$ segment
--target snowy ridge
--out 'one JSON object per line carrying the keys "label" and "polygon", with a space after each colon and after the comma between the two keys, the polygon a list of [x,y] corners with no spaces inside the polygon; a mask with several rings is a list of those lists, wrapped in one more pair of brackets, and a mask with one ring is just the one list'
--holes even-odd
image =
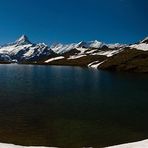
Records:
{"label": "snowy ridge", "polygon": [[134,44],[128,47],[133,48],[138,50],[147,51],[148,51],[148,37],[145,38],[141,41],[138,43]]}
{"label": "snowy ridge", "polygon": [[100,42],[96,40],[94,41],[90,41],[86,42],[82,41],[77,44],[76,43],[70,44],[59,44],[53,45],[50,47],[54,52],[58,54],[62,54],[67,52],[73,49],[77,49],[78,50],[82,52],[80,53],[83,53],[89,49],[93,50],[98,49],[103,49],[101,48],[106,47],[112,50],[113,49],[117,49],[122,48],[128,45],[123,45],[118,43],[114,44],[107,44]]}
{"label": "snowy ridge", "polygon": [[127,46],[126,44],[122,44],[116,43],[114,44],[108,44],[107,47],[111,49],[119,48],[123,48]]}
{"label": "snowy ridge", "polygon": [[129,46],[132,48],[134,48],[138,50],[148,51],[148,44],[144,43],[139,43],[141,44],[136,44]]}
{"label": "snowy ridge", "polygon": [[55,53],[59,54],[62,54],[67,52],[77,47],[77,44],[72,43],[74,44],[69,44],[65,45],[61,44],[53,45],[50,47],[52,51],[53,50]]}
{"label": "snowy ridge", "polygon": [[147,37],[143,39],[140,43],[148,43],[148,37]]}

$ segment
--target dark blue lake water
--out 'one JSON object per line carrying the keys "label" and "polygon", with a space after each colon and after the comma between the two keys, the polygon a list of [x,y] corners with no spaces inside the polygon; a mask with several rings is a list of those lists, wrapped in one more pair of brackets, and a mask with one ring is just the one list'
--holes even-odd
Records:
{"label": "dark blue lake water", "polygon": [[36,66],[11,64],[13,65],[0,65],[0,142],[11,143],[25,145],[33,145],[56,146],[64,148],[77,148],[87,146],[91,146],[95,148],[128,142],[140,140],[148,138],[148,74],[122,73],[116,73],[89,69],[85,68],[75,67],[49,66]]}

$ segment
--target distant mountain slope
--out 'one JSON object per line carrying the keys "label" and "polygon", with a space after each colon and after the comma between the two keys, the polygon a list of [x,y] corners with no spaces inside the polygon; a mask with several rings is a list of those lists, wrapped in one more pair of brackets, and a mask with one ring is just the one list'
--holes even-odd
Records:
{"label": "distant mountain slope", "polygon": [[24,64],[33,64],[56,65],[64,65],[79,66],[83,66],[91,68],[97,68],[111,70],[125,71],[144,72],[148,72],[148,37],[137,43],[128,45],[120,44],[119,43],[113,44],[107,44],[97,41],[98,40],[86,42],[82,41],[78,43],[69,44],[63,45],[65,44],[54,44],[50,46],[47,46],[47,45],[43,43],[35,44],[29,41],[28,37],[24,35],[23,35],[13,43],[7,44],[3,46],[0,47],[0,63],[12,63],[14,62]]}
{"label": "distant mountain slope", "polygon": [[99,66],[98,68],[103,69],[111,70],[122,71],[142,72],[148,72],[148,38],[145,38],[145,39],[135,44],[128,46],[127,47],[123,49],[123,51],[116,55],[109,58],[100,65]]}

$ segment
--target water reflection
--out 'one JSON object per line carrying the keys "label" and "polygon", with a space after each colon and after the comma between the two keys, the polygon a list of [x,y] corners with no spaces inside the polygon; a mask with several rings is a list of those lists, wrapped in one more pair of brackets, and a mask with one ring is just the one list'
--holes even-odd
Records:
{"label": "water reflection", "polygon": [[147,98],[148,96],[147,90],[148,76],[139,74],[114,73],[89,69],[85,68],[75,67],[47,66],[15,65],[0,65],[0,141],[3,142],[27,145],[38,145],[67,147],[73,148],[85,146],[89,146],[98,147],[116,144],[148,138],[147,115],[148,110],[147,106],[148,102]]}

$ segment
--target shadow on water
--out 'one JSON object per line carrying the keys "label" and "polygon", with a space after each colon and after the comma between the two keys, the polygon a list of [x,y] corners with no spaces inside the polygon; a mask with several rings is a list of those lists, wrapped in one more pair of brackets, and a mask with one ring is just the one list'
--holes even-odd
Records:
{"label": "shadow on water", "polygon": [[101,147],[111,145],[140,140],[148,138],[148,121],[147,117],[148,109],[148,91],[147,93],[148,76],[143,74],[117,73],[107,72],[77,67],[43,66],[19,65],[0,65],[0,141],[2,142],[26,145],[33,145],[56,146],[67,148],[75,148],[85,146]]}

